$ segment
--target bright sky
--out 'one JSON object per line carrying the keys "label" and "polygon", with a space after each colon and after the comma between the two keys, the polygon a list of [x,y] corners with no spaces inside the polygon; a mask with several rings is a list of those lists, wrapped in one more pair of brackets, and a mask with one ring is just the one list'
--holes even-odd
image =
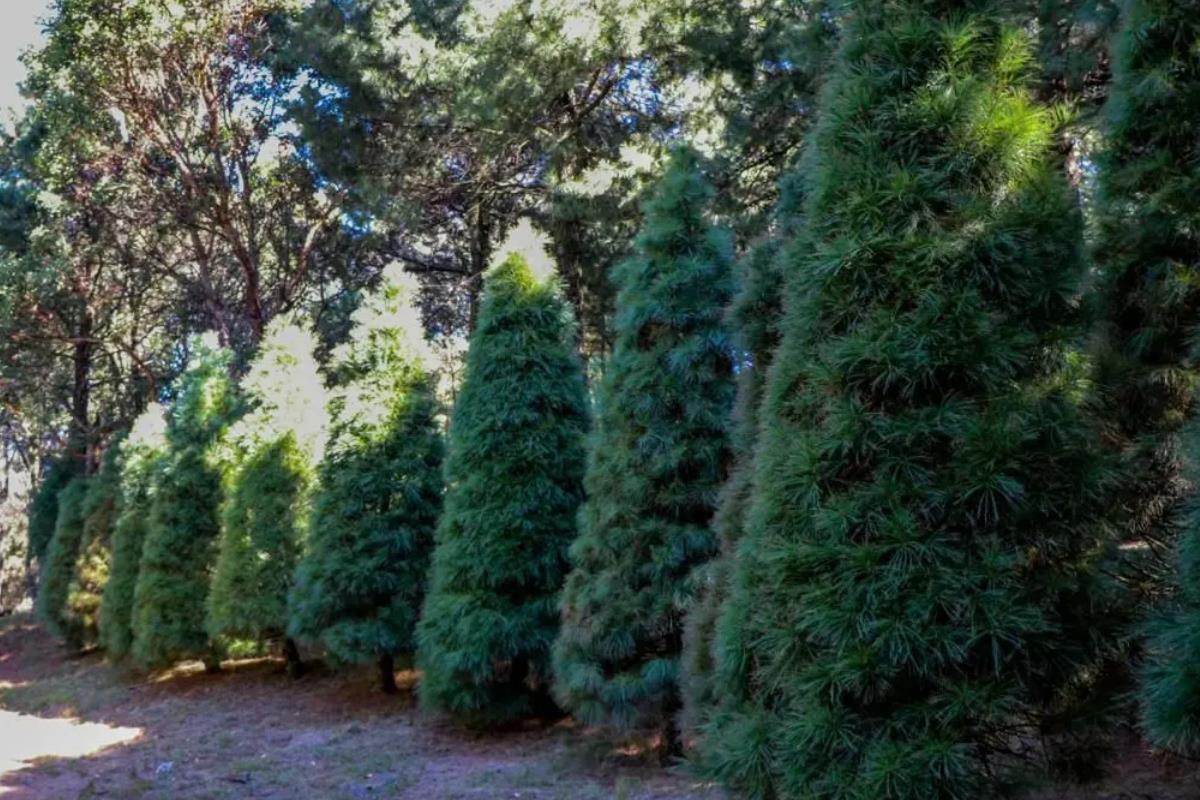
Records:
{"label": "bright sky", "polygon": [[9,119],[9,109],[21,106],[18,84],[24,79],[25,71],[19,60],[20,54],[28,48],[39,43],[41,39],[41,30],[38,20],[48,15],[52,0],[0,0],[0,121],[7,123]]}

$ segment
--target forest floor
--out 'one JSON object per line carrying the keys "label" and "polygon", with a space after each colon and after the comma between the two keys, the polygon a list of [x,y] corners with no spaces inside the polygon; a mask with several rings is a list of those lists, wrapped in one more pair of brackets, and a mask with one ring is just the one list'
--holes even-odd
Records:
{"label": "forest floor", "polygon": [[[0,620],[0,800],[73,800],[92,797],[119,800],[232,800],[236,799],[391,800],[717,800],[725,795],[690,778],[683,768],[661,769],[639,755],[635,744],[620,745],[565,722],[498,734],[476,735],[418,712],[411,691],[389,698],[374,691],[371,673],[314,671],[297,682],[288,680],[279,661],[264,659],[228,663],[219,675],[208,675],[195,663],[147,679],[107,665],[99,655],[69,656],[25,614]],[[1193,765],[1166,764],[1131,745],[1106,785],[1043,790],[1034,800],[1195,800],[1200,797],[1200,770]]]}

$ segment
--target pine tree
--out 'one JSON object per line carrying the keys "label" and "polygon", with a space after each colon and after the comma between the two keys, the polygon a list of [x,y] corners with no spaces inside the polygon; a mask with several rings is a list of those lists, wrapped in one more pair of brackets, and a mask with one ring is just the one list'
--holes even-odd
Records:
{"label": "pine tree", "polygon": [[1108,587],[1096,574],[1112,530],[1102,513],[1111,475],[1080,405],[1083,380],[1073,348],[1082,331],[1078,286],[1082,273],[1080,216],[1057,163],[1052,115],[1028,99],[1028,35],[1002,24],[997,6],[912,0],[865,0],[855,6],[801,171],[805,201],[802,234],[785,248],[782,337],[767,378],[747,527],[717,626],[716,672],[724,690],[702,733],[700,764],[748,797],[841,800],[982,798],[1000,794],[1025,742],[1073,726],[1066,688],[1106,654]]}
{"label": "pine tree", "polygon": [[109,577],[112,548],[112,537],[119,484],[119,476],[117,458],[121,437],[116,437],[105,449],[99,471],[89,479],[87,492],[82,503],[82,533],[63,616],[80,646],[96,645],[98,637],[98,618],[102,595]]}
{"label": "pine tree", "polygon": [[69,483],[82,472],[83,456],[76,442],[70,442],[63,453],[51,462],[29,505],[27,535],[29,544],[28,558],[44,566],[47,550],[57,524],[60,495]]}
{"label": "pine tree", "polygon": [[445,471],[447,490],[445,507],[437,532],[430,586],[418,630],[418,664],[423,673],[419,694],[423,703],[473,724],[501,722],[542,710],[548,702],[549,653],[558,625],[558,601],[580,501],[588,411],[582,366],[574,351],[575,322],[555,276],[536,274],[528,259],[515,251],[487,273],[477,326],[471,337],[463,385],[453,412]]}
{"label": "pine tree", "polygon": [[1169,564],[1141,563],[1130,574],[1151,576],[1136,585],[1157,600],[1176,583],[1165,617],[1156,620],[1143,679],[1146,732],[1157,745],[1200,754],[1200,516],[1191,497],[1198,475],[1193,461],[1200,435],[1195,418],[1200,369],[1195,350],[1196,321],[1200,312],[1200,48],[1200,3],[1193,0],[1127,0],[1122,7],[1122,30],[1115,41],[1113,85],[1107,107],[1105,148],[1100,155],[1097,256],[1102,268],[1108,346],[1098,378],[1110,435],[1127,455],[1126,478],[1116,502],[1128,512],[1123,535],[1154,545],[1126,551],[1151,555],[1177,548],[1177,577],[1172,577]]}
{"label": "pine tree", "polygon": [[104,587],[99,613],[100,642],[111,660],[125,659],[133,644],[132,617],[134,595],[151,505],[151,498],[157,471],[160,467],[165,447],[165,409],[159,403],[152,403],[140,414],[133,424],[128,435],[120,444],[117,459],[119,471],[119,495],[116,518],[112,534],[112,554],[108,580]]}
{"label": "pine tree", "polygon": [[84,504],[88,489],[88,477],[77,476],[69,482],[56,499],[57,519],[53,534],[46,549],[44,566],[41,571],[37,601],[37,612],[42,621],[52,633],[65,641],[70,648],[82,647],[82,632],[72,628],[67,612],[67,604],[73,572],[83,535],[84,517]]}
{"label": "pine tree", "polygon": [[728,421],[736,389],[732,372],[733,348],[721,319],[732,292],[730,237],[704,218],[713,191],[702,177],[695,152],[677,150],[654,197],[647,203],[645,226],[637,241],[637,255],[620,266],[615,275],[618,288],[614,351],[597,391],[597,426],[591,438],[580,533],[571,550],[572,569],[563,596],[563,628],[555,649],[556,694],[564,705],[588,723],[610,723],[622,726],[654,725],[664,729],[663,746],[675,747],[674,721],[679,705],[678,677],[684,612],[692,593],[692,570],[708,561],[717,549],[710,523],[729,458]]}
{"label": "pine tree", "polygon": [[366,298],[354,315],[350,341],[333,354],[339,384],[329,402],[330,436],[313,505],[310,542],[297,570],[289,602],[291,635],[320,641],[335,661],[345,663],[378,662],[383,691],[395,692],[394,656],[411,658],[415,650],[414,633],[424,591],[442,495],[441,465],[443,449],[433,375],[417,303],[418,287],[415,279],[393,267],[385,271],[381,287]]}
{"label": "pine tree", "polygon": [[[288,624],[287,597],[307,534],[310,499],[325,436],[325,392],[314,354],[315,336],[280,317],[269,325],[256,356],[240,386],[249,411],[232,426],[226,437],[230,470],[227,480],[217,561],[208,598],[207,628],[212,638],[247,639],[259,642],[283,636]],[[299,653],[292,639],[285,639],[284,650],[292,675],[300,671]]]}
{"label": "pine tree", "polygon": [[187,658],[203,657],[210,671],[218,667],[217,654],[205,628],[206,603],[220,527],[219,516],[222,494],[222,469],[217,457],[217,449],[238,408],[237,394],[229,375],[230,353],[217,346],[213,336],[192,339],[192,354],[169,413],[166,434],[167,450],[153,497],[135,591],[132,627],[134,632],[133,659],[143,668],[163,667]]}
{"label": "pine tree", "polygon": [[776,326],[781,310],[780,240],[771,237],[756,244],[736,266],[737,292],[728,310],[726,324],[735,334],[741,355],[731,437],[734,465],[720,493],[713,526],[721,551],[697,576],[700,587],[695,603],[687,612],[683,646],[683,729],[688,738],[694,738],[708,710],[714,706],[721,695],[732,689],[714,674],[713,642],[719,611],[727,593],[734,556],[745,529],[753,480],[753,459],[758,433],[758,412],[770,362],[778,342]]}

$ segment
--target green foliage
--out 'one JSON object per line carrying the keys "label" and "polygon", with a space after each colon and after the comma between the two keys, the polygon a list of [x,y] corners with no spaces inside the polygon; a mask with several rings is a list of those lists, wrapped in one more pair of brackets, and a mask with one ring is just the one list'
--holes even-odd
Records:
{"label": "green foliage", "polygon": [[1177,575],[1171,575],[1170,565],[1155,561],[1130,572],[1139,578],[1139,587],[1156,596],[1178,589],[1168,601],[1167,617],[1156,622],[1144,679],[1145,727],[1153,742],[1162,746],[1200,754],[1200,676],[1195,665],[1200,649],[1200,595],[1195,594],[1200,573],[1197,511],[1189,497],[1194,488],[1197,435],[1194,422],[1200,374],[1196,359],[1196,322],[1200,307],[1200,74],[1200,3],[1190,0],[1126,0],[1114,55],[1114,81],[1105,117],[1107,138],[1100,160],[1097,255],[1103,268],[1107,348],[1099,377],[1110,436],[1126,452],[1127,477],[1116,500],[1128,513],[1123,534],[1153,546],[1133,553],[1172,552],[1178,538]]}
{"label": "green foliage", "polygon": [[54,533],[58,518],[60,495],[69,483],[80,474],[82,463],[82,456],[76,447],[68,446],[67,450],[51,462],[29,506],[28,524],[29,558],[44,564],[48,548]]}
{"label": "green foliage", "polygon": [[1111,472],[1095,450],[1095,434],[1079,407],[1081,369],[1072,348],[1082,334],[1077,288],[1082,274],[1080,216],[1059,171],[1051,116],[1028,99],[1029,42],[1025,33],[1001,24],[992,5],[872,0],[856,4],[800,175],[805,199],[802,233],[784,252],[785,313],[765,392],[748,522],[717,628],[716,673],[723,694],[704,730],[699,761],[706,771],[751,797],[857,800],[986,797],[1005,791],[1006,774],[1029,739],[1073,729],[1067,691],[1106,653],[1109,597],[1098,566],[1112,532],[1102,512]]}
{"label": "green foliage", "polygon": [[110,574],[113,529],[116,517],[120,478],[117,457],[120,445],[120,437],[108,444],[98,472],[89,479],[87,493],[82,504],[83,527],[81,540],[71,579],[64,615],[79,644],[85,646],[97,644],[98,635],[98,619],[102,596]]}
{"label": "green foliage", "polygon": [[111,659],[124,659],[129,653],[133,643],[132,618],[135,589],[138,577],[143,546],[151,509],[152,492],[165,448],[165,408],[155,403],[148,406],[134,422],[128,436],[120,443],[117,463],[119,470],[117,513],[112,533],[112,553],[107,582],[104,587],[99,610],[100,642]]}
{"label": "green foliage", "polygon": [[435,383],[416,305],[418,288],[414,279],[390,267],[379,290],[369,295],[354,315],[350,341],[335,352],[335,370],[341,381],[329,400],[330,432],[312,512],[311,533],[307,551],[298,568],[289,604],[291,635],[319,640],[337,662],[362,663],[378,656],[414,653],[414,631],[424,593],[434,530],[441,506],[442,437],[436,417]]}
{"label": "green foliage", "polygon": [[193,339],[190,362],[181,379],[178,395],[170,410],[166,432],[166,450],[160,476],[154,491],[135,591],[132,628],[134,632],[132,655],[137,665],[147,668],[167,666],[184,658],[210,656],[213,652],[205,626],[206,602],[220,528],[219,515],[222,493],[222,471],[216,452],[240,405],[229,374],[230,354],[206,336]]}
{"label": "green foliage", "polygon": [[753,482],[753,459],[759,424],[758,413],[772,356],[779,341],[775,324],[781,312],[780,240],[769,238],[758,243],[739,263],[735,272],[738,290],[727,312],[726,325],[734,332],[741,355],[731,436],[734,464],[718,498],[718,505],[712,525],[719,542],[721,553],[697,573],[698,597],[687,613],[682,660],[684,706],[681,725],[689,739],[696,734],[705,715],[731,687],[716,679],[713,643],[721,606],[727,594],[735,551],[745,531]]}
{"label": "green foliage", "polygon": [[317,342],[311,333],[281,318],[271,323],[241,386],[249,411],[227,433],[231,470],[226,483],[219,551],[208,599],[208,629],[211,636],[261,640],[282,635],[288,624],[287,596],[306,538],[310,499],[325,436],[325,391],[313,353]]}
{"label": "green foliage", "polygon": [[474,723],[510,720],[535,710],[545,699],[550,677],[548,654],[558,626],[558,601],[580,501],[588,411],[582,368],[574,350],[575,322],[555,277],[535,275],[527,259],[514,252],[487,273],[478,325],[471,338],[464,382],[454,410],[445,471],[447,490],[445,509],[438,528],[430,588],[418,630],[418,664],[423,673],[419,696],[424,704]]}
{"label": "green foliage", "polygon": [[72,647],[82,646],[82,631],[75,630],[67,613],[67,605],[74,568],[82,540],[84,523],[84,505],[88,491],[88,478],[76,475],[63,489],[56,501],[58,513],[53,535],[46,549],[45,562],[41,572],[37,604],[38,615],[48,629]]}
{"label": "green foliage", "polygon": [[713,195],[691,150],[677,150],[654,197],[647,203],[645,226],[637,241],[637,255],[619,267],[615,349],[597,392],[598,423],[590,444],[586,483],[588,499],[582,511],[580,536],[571,549],[572,570],[563,595],[563,627],[554,654],[556,693],[561,702],[586,721],[628,725],[671,722],[678,704],[678,667],[685,609],[692,594],[691,573],[712,556],[717,546],[710,525],[728,458],[728,419],[734,397],[733,349],[721,321],[732,291],[730,237],[707,222],[703,211]]}

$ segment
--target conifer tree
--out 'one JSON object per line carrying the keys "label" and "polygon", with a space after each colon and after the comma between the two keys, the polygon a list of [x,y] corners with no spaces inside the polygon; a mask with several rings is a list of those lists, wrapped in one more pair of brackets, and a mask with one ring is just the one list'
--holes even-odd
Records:
{"label": "conifer tree", "polygon": [[128,435],[120,444],[117,459],[119,477],[117,513],[112,534],[112,554],[108,580],[104,587],[99,613],[100,641],[110,659],[121,660],[129,654],[134,639],[131,624],[135,590],[151,505],[151,495],[157,471],[160,466],[165,446],[165,409],[159,403],[151,403],[135,420]]}
{"label": "conifer tree", "polygon": [[338,384],[331,394],[329,443],[320,470],[307,552],[301,560],[289,601],[291,635],[320,641],[336,663],[378,662],[383,691],[395,692],[394,659],[398,655],[411,659],[415,650],[414,633],[423,598],[442,494],[441,466],[443,449],[433,371],[417,303],[419,287],[414,277],[390,266],[379,289],[368,296],[354,315],[350,341],[333,353]]}
{"label": "conifer tree", "polygon": [[27,558],[44,566],[46,552],[57,524],[59,496],[70,482],[82,472],[83,457],[76,443],[70,442],[63,453],[51,462],[29,505],[27,534],[29,545]]}
{"label": "conifer tree", "polygon": [[1082,335],[1078,285],[1082,273],[1080,216],[1057,164],[1052,116],[1028,98],[1028,35],[1003,24],[998,5],[917,0],[867,0],[856,3],[801,171],[805,201],[802,234],[785,249],[782,337],[767,378],[747,527],[717,627],[716,672],[723,691],[700,740],[700,765],[748,797],[918,800],[999,795],[1025,741],[1046,733],[1050,711],[1061,729],[1074,721],[1063,690],[1105,654],[1107,587],[1096,575],[1112,531],[1102,512],[1110,474],[1079,403],[1081,377],[1072,348]]}
{"label": "conifer tree", "polygon": [[222,493],[222,469],[217,450],[240,405],[229,372],[231,354],[216,344],[215,338],[208,335],[192,339],[189,365],[181,377],[178,394],[170,409],[166,432],[166,452],[152,501],[135,591],[132,625],[134,633],[132,657],[143,668],[163,667],[187,658],[204,658],[210,671],[219,668],[218,654],[207,633],[205,625],[207,595],[216,554]]}
{"label": "conifer tree", "polygon": [[575,321],[545,254],[530,250],[530,257],[514,251],[487,273],[477,326],[470,339],[464,382],[452,416],[446,466],[446,504],[437,532],[429,592],[418,629],[418,664],[423,673],[419,694],[423,703],[473,724],[508,721],[544,709],[548,701],[550,649],[558,626],[558,602],[580,501],[588,411],[582,367],[574,351]]}
{"label": "conifer tree", "polygon": [[[207,626],[211,637],[263,641],[283,636],[288,625],[287,598],[307,534],[310,500],[326,432],[324,386],[313,354],[317,341],[311,333],[281,317],[271,322],[241,387],[248,411],[232,426],[226,437],[229,464],[217,561],[208,598]],[[300,668],[299,652],[290,636],[283,643],[290,673],[298,675]]]}
{"label": "conifer tree", "polygon": [[1099,377],[1110,434],[1127,455],[1126,476],[1118,501],[1129,515],[1122,534],[1154,546],[1127,550],[1132,553],[1177,552],[1177,576],[1171,576],[1170,564],[1141,564],[1131,574],[1151,576],[1139,586],[1157,599],[1175,587],[1164,616],[1155,621],[1143,681],[1144,721],[1149,738],[1160,746],[1200,754],[1200,515],[1191,496],[1199,476],[1194,456],[1200,437],[1195,418],[1200,369],[1195,350],[1195,333],[1200,304],[1200,60],[1200,3],[1193,0],[1127,0],[1122,7],[1122,29],[1115,41],[1113,86],[1106,108],[1106,146],[1100,155],[1097,256],[1102,268],[1108,344]]}
{"label": "conifer tree", "polygon": [[74,568],[83,536],[84,518],[84,505],[88,489],[89,478],[78,474],[69,482],[56,499],[57,519],[53,534],[46,548],[44,564],[40,576],[36,610],[42,621],[53,634],[64,640],[69,647],[77,648],[83,645],[82,632],[74,629],[67,614],[67,605]]}
{"label": "conifer tree", "polygon": [[736,547],[743,537],[753,481],[753,461],[758,429],[758,412],[770,362],[778,342],[776,324],[780,314],[781,294],[779,262],[780,240],[773,238],[758,242],[736,267],[737,292],[726,314],[726,324],[736,337],[741,360],[737,376],[737,388],[731,436],[734,464],[720,494],[713,525],[721,551],[698,575],[698,597],[687,613],[683,647],[683,730],[692,739],[707,712],[729,688],[714,675],[713,643],[719,610],[726,595]]}
{"label": "conifer tree", "polygon": [[684,612],[692,594],[691,572],[712,557],[717,545],[710,523],[729,458],[728,421],[736,389],[732,370],[733,348],[721,318],[732,293],[731,238],[704,218],[712,194],[693,151],[682,149],[675,152],[655,196],[647,203],[645,225],[637,241],[637,255],[618,267],[614,351],[597,391],[597,426],[591,438],[580,533],[571,550],[572,569],[563,596],[563,628],[555,649],[556,694],[564,705],[585,721],[623,726],[654,725],[664,730],[663,745],[671,749],[677,744],[673,726],[679,706],[678,678]]}
{"label": "conifer tree", "polygon": [[80,647],[97,644],[99,611],[102,595],[109,577],[111,560],[113,527],[115,520],[119,478],[117,457],[122,437],[118,437],[106,446],[98,472],[89,479],[87,492],[83,500],[81,512],[83,520],[81,540],[70,583],[64,617]]}

